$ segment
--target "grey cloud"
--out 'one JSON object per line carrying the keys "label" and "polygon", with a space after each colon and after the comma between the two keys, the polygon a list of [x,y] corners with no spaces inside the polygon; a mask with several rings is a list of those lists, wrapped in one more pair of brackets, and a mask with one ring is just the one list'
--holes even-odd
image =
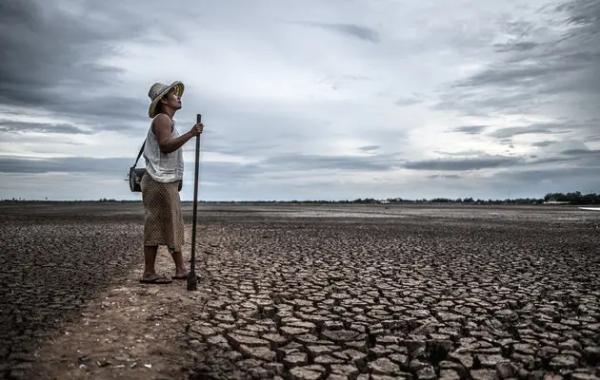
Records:
{"label": "grey cloud", "polygon": [[394,103],[395,105],[400,106],[408,106],[421,103],[422,101],[423,100],[415,96],[412,97],[402,97],[397,99]]}
{"label": "grey cloud", "polygon": [[[565,183],[565,189],[569,189],[569,191],[573,191],[573,184],[581,185],[585,182],[589,182],[584,179],[591,180],[596,184],[596,189],[600,184],[600,177],[596,174],[600,171],[600,166],[592,166],[588,167],[578,167],[552,168],[525,170],[503,173],[499,177],[501,178],[522,181],[526,183],[551,180],[563,182],[567,180],[571,180],[569,184]],[[577,179],[576,181],[572,181],[573,177]]]}
{"label": "grey cloud", "polygon": [[536,165],[557,164],[555,165],[562,164],[569,164],[573,165],[577,158],[575,157],[569,157],[549,155],[549,156],[541,158],[536,158],[538,157],[534,155],[530,157],[535,159],[530,161],[529,161],[524,165],[522,166],[526,167],[530,167]]}
{"label": "grey cloud", "polygon": [[60,172],[107,173],[120,174],[124,177],[128,169],[133,163],[134,159],[130,158],[99,158],[77,157],[58,158],[8,157],[0,157],[0,172],[7,173],[37,173]]}
{"label": "grey cloud", "polygon": [[[114,67],[100,64],[120,55],[119,48],[124,43],[149,42],[158,35],[162,43],[178,36],[158,29],[163,24],[151,22],[153,12],[139,12],[137,4],[122,2],[111,4],[86,0],[75,2],[33,0],[27,1],[8,0],[0,3],[0,50],[7,53],[0,62],[0,107],[21,106],[35,108],[70,122],[61,124],[20,126],[31,131],[79,133],[116,130],[126,133],[140,132],[132,148],[132,157],[107,159],[73,158],[66,159],[0,158],[0,171],[7,173],[45,173],[54,171],[73,172],[84,178],[91,172],[105,177],[122,178],[133,160],[147,127],[146,110],[148,100],[144,91],[134,98],[131,89],[119,80],[134,77]],[[579,122],[589,113],[599,115],[596,103],[600,93],[598,21],[598,1],[567,1],[558,11],[573,28],[555,40],[547,40],[546,29],[558,30],[566,25],[547,25],[509,20],[503,24],[502,35],[508,34],[507,42],[495,45],[494,26],[484,27],[481,33],[462,32],[464,39],[439,32],[443,46],[433,38],[426,38],[429,27],[421,29],[415,39],[418,49],[435,51],[449,49],[464,54],[464,63],[492,62],[481,71],[444,89],[439,107],[472,115],[536,114],[560,121],[556,128],[533,126],[502,128],[494,130],[494,126],[459,126],[453,131],[469,134],[483,134],[509,143],[512,137],[526,133],[542,133],[544,138],[570,130],[576,139],[587,142],[598,138],[598,122]],[[538,142],[537,157],[513,157],[489,156],[483,151],[448,153],[443,159],[402,162],[394,155],[382,155],[383,147],[402,146],[392,143],[402,131],[394,130],[390,138],[381,131],[366,130],[363,140],[366,146],[359,148],[365,156],[276,155],[289,149],[289,142],[305,138],[307,125],[325,125],[337,116],[317,118],[318,113],[298,117],[298,108],[277,109],[282,103],[239,94],[240,98],[209,97],[197,103],[218,118],[207,115],[206,121],[221,132],[208,131],[203,143],[208,151],[255,157],[270,157],[262,161],[246,165],[224,162],[205,162],[201,168],[201,177],[208,182],[222,184],[220,191],[234,184],[247,188],[263,186],[262,178],[270,177],[283,194],[290,190],[289,183],[301,180],[298,171],[349,172],[363,170],[378,173],[400,167],[413,167],[433,176],[437,189],[445,178],[454,186],[471,186],[469,181],[455,181],[462,176],[458,170],[479,170],[494,174],[506,167],[511,172],[543,165],[593,167],[598,155],[575,145],[555,145],[547,141]],[[386,47],[370,43],[395,43],[392,33],[404,30],[390,28],[390,41],[383,41],[373,18],[365,17],[364,26],[346,23],[304,23],[301,31],[346,36],[345,43],[361,43],[361,47],[378,48],[373,53],[373,64],[394,64],[395,55],[411,54],[410,48],[400,44]],[[372,83],[361,75],[351,76],[355,64],[334,73],[333,84],[369,88],[382,85],[375,74]],[[255,24],[239,23],[237,6],[231,21],[241,28],[227,24],[228,34],[238,41],[234,32],[255,27],[263,38],[270,29],[265,25],[275,13],[271,7],[265,19],[257,18]],[[405,106],[431,99],[429,94],[413,96],[396,92],[396,106]],[[326,175],[319,190],[328,193],[333,192],[332,182],[340,180]],[[18,139],[15,127],[0,126],[5,138]],[[559,114],[569,102],[581,106],[581,112]],[[526,190],[531,182],[524,178],[505,184]],[[181,120],[193,120],[195,116],[185,108],[177,114]],[[554,171],[539,171],[540,179],[556,180]],[[337,20],[359,20],[345,9]],[[276,44],[266,46],[259,40],[258,47],[273,48],[276,54],[283,52]],[[189,172],[194,167],[186,162],[186,184],[193,179]],[[232,6],[226,6],[216,12],[218,16],[225,15]],[[304,64],[295,60],[305,51],[298,50],[298,57],[283,64]],[[371,191],[373,183],[354,187]],[[312,11],[297,18],[310,21]],[[570,186],[583,177],[570,176]],[[432,191],[420,185],[414,192]],[[316,73],[320,68],[311,66],[307,72]],[[186,3],[190,13],[199,8]],[[211,13],[211,7],[202,7],[201,12]],[[177,28],[173,23],[164,23],[169,28]],[[225,41],[215,41],[215,46],[222,46]],[[111,90],[118,87],[125,88],[125,92]],[[279,132],[283,125],[291,132]],[[193,151],[193,143],[184,149]],[[540,14],[533,19],[544,21]],[[53,145],[45,153],[52,154]],[[425,170],[441,170],[441,174]],[[211,17],[215,23],[223,20]],[[190,24],[177,22],[186,28]]]}
{"label": "grey cloud", "polygon": [[454,87],[468,87],[497,86],[505,88],[510,88],[516,86],[528,86],[549,85],[540,80],[556,74],[574,71],[587,67],[593,61],[589,60],[590,56],[586,54],[580,54],[567,57],[562,57],[563,61],[543,62],[539,61],[537,65],[533,66],[525,62],[514,62],[511,66],[501,65],[490,68],[463,81],[456,83]]}
{"label": "grey cloud", "polygon": [[446,157],[458,157],[462,158],[469,157],[484,157],[488,155],[485,151],[481,150],[469,150],[453,152],[438,150],[436,150],[435,153]]}
{"label": "grey cloud", "polygon": [[[133,163],[133,158],[120,158],[98,159],[82,157],[35,159],[31,157],[14,158],[0,156],[0,193],[0,198],[22,197],[30,199],[43,199],[44,195],[52,199],[96,199],[100,198],[133,199],[141,199],[140,193],[131,193],[125,180],[129,168]],[[200,171],[200,186],[205,192],[207,188],[218,190],[210,194],[217,199],[234,199],[245,193],[250,178],[258,174],[256,168],[249,170],[245,165],[217,162],[201,164]],[[193,191],[193,166],[187,162],[183,188],[180,195],[182,199],[192,199]],[[115,186],[115,180],[121,185]],[[101,187],[108,183],[110,187]],[[259,195],[253,199],[260,199]],[[18,181],[19,185],[14,185]]]}
{"label": "grey cloud", "polygon": [[501,29],[506,33],[512,37],[516,41],[520,41],[530,36],[532,30],[535,26],[530,22],[525,20],[512,20],[502,19],[500,22]]}
{"label": "grey cloud", "polygon": [[471,126],[462,126],[452,129],[452,131],[456,132],[460,132],[468,134],[479,134],[484,131],[488,127],[484,125],[473,125]]}
{"label": "grey cloud", "polygon": [[328,169],[333,170],[359,170],[382,171],[391,169],[397,166],[396,160],[393,156],[387,155],[361,156],[339,156],[309,155],[301,154],[295,155],[291,154],[289,155],[280,155],[271,157],[261,162],[261,166],[270,170],[316,170],[314,169],[324,170]]}
{"label": "grey cloud", "polygon": [[598,25],[597,23],[600,18],[600,8],[596,0],[579,0],[575,1],[570,1],[558,6],[556,10],[565,11],[571,14],[568,20],[570,24],[576,24],[580,26],[592,27],[593,29],[598,30]]}
{"label": "grey cloud", "polygon": [[109,129],[115,124],[108,119],[117,118],[122,125],[133,118],[145,113],[146,102],[110,93],[111,83],[118,84],[121,69],[98,63],[115,54],[119,41],[141,38],[151,38],[154,26],[147,24],[123,5],[104,7],[99,3],[85,1],[81,4],[83,12],[69,11],[53,2],[7,0],[0,4],[2,19],[0,26],[0,50],[4,52],[0,65],[0,104],[40,109],[60,115],[85,119],[96,118],[100,128]]}
{"label": "grey cloud", "polygon": [[516,127],[507,127],[498,129],[490,133],[491,136],[503,139],[513,137],[517,135],[530,134],[550,134],[565,133],[570,132],[570,130],[561,125],[553,124],[533,124],[528,126]]}
{"label": "grey cloud", "polygon": [[[578,112],[577,117],[597,117],[600,113],[595,103],[600,95],[600,37],[600,2],[593,0],[569,0],[554,8],[547,6],[538,13],[544,16],[544,20],[556,24],[553,28],[534,26],[526,22],[508,22],[505,30],[511,37],[510,41],[501,45],[496,45],[496,59],[481,71],[449,85],[446,89],[441,91],[437,108],[454,110],[470,115],[483,115],[496,112],[504,114],[525,114],[533,112],[540,112],[554,111],[556,117],[564,117],[570,112]],[[565,110],[565,106],[557,107],[558,102],[577,105],[578,110]],[[591,127],[583,125],[577,125],[583,133],[591,133]],[[557,34],[561,27],[565,32]]]}
{"label": "grey cloud", "polygon": [[[130,198],[131,194],[125,182],[130,166],[134,163],[134,157],[99,158],[78,157],[58,158],[44,158],[20,157],[20,158],[0,156],[0,177],[20,176],[18,178],[37,178],[36,183],[51,183],[55,186],[61,182],[62,192],[53,196],[75,199],[89,196],[90,193],[99,192],[100,194],[119,193],[118,198]],[[231,192],[233,188],[242,193],[248,181],[264,173],[261,168],[255,165],[246,165],[233,163],[215,162],[201,164],[199,176],[201,189],[207,186],[215,187],[221,190],[215,197],[220,195],[222,191]],[[100,178],[122,181],[123,187],[99,190],[91,189],[73,193],[73,187],[79,187],[83,184],[90,184]],[[193,163],[185,162],[186,171],[183,178],[182,198],[191,199],[193,191]],[[5,183],[0,188],[0,195],[5,195],[2,191],[11,188],[10,184]],[[78,182],[73,184],[66,180],[64,174],[68,174],[68,178]],[[23,195],[34,190],[32,189],[23,189]],[[57,173],[56,179],[47,173]],[[225,198],[234,196],[235,190]],[[44,177],[30,177],[41,175]],[[143,158],[140,166],[143,167]],[[38,194],[40,189],[36,189]]]}
{"label": "grey cloud", "polygon": [[[30,101],[27,92],[43,92],[38,99],[50,100],[54,88],[68,83],[85,84],[98,84],[115,74],[116,70],[93,63],[111,49],[99,42],[108,41],[127,35],[123,27],[116,22],[111,25],[96,25],[91,18],[83,17],[62,11],[58,8],[47,7],[43,2],[25,2],[9,0],[3,3],[0,13],[4,15],[0,45],[4,51],[11,51],[4,58],[0,66],[1,92],[6,101],[11,99]],[[75,94],[68,94],[70,98]]]}
{"label": "grey cloud", "polygon": [[37,133],[53,133],[76,134],[91,134],[93,132],[71,124],[61,123],[57,124],[49,123],[45,123],[23,122],[7,120],[0,120],[0,132],[11,133],[36,132]]}
{"label": "grey cloud", "polygon": [[517,165],[523,162],[522,158],[515,157],[493,156],[488,157],[460,158],[409,161],[404,164],[404,167],[409,169],[424,170],[437,170],[450,171],[473,170],[477,170],[489,168],[497,168]]}
{"label": "grey cloud", "polygon": [[332,31],[342,34],[351,36],[359,39],[364,40],[375,43],[380,41],[379,33],[374,29],[354,24],[344,23],[334,23],[312,22],[295,22],[298,24],[310,27],[314,27]]}
{"label": "grey cloud", "polygon": [[440,98],[434,107],[445,111],[448,110],[458,111],[469,116],[482,116],[486,117],[495,112],[507,112],[515,114],[522,114],[532,110],[529,104],[532,95],[526,92],[514,91],[497,91],[490,94],[486,93],[482,95],[482,91],[477,88],[465,88],[458,89],[450,85],[450,88],[445,90],[440,96]]}
{"label": "grey cloud", "polygon": [[341,78],[345,80],[354,81],[370,81],[374,80],[370,77],[365,75],[352,75],[348,74],[346,75],[342,75]]}
{"label": "grey cloud", "polygon": [[497,52],[525,51],[530,50],[536,48],[540,44],[533,42],[529,41],[523,42],[525,41],[515,41],[499,44],[495,44],[494,46]]}
{"label": "grey cloud", "polygon": [[532,144],[533,146],[540,147],[546,147],[552,145],[556,143],[555,141],[545,140],[544,141],[536,142]]}
{"label": "grey cloud", "polygon": [[66,101],[56,105],[55,109],[59,115],[80,117],[93,122],[94,129],[113,130],[121,130],[129,128],[131,124],[143,120],[151,120],[147,118],[147,111],[149,103],[149,98],[143,98],[144,94],[136,98],[113,94],[106,96],[88,96],[76,101]]}
{"label": "grey cloud", "polygon": [[576,149],[572,149],[568,150],[565,150],[560,153],[571,156],[583,156],[596,155],[600,155],[600,150],[596,150]]}
{"label": "grey cloud", "polygon": [[[307,170],[363,170],[378,171],[387,170],[396,167],[397,160],[388,155],[358,156],[333,156],[293,154],[272,156],[257,163],[243,164],[224,162],[207,162],[201,166],[206,175],[222,177],[219,173],[225,172],[229,175],[242,176],[246,177],[264,173]],[[121,157],[107,158],[74,157],[60,158],[45,158],[0,156],[0,172],[11,173],[81,172],[114,173],[124,174],[133,163],[135,157],[125,158]],[[192,167],[191,163],[186,163],[186,168]]]}
{"label": "grey cloud", "polygon": [[322,78],[319,82],[329,86],[334,90],[338,90],[342,88],[351,86],[356,83],[361,82],[369,82],[373,80],[370,77],[362,75],[352,75],[347,74],[343,75],[327,75]]}
{"label": "grey cloud", "polygon": [[[253,177],[256,175],[263,173],[259,166],[256,164],[248,164],[225,162],[208,162],[202,164],[200,170],[200,177],[202,181],[205,180],[212,182],[230,183],[248,179]],[[193,181],[193,167],[193,163],[186,163],[186,167],[190,169],[190,172],[184,176],[184,180]]]}
{"label": "grey cloud", "polygon": [[463,178],[459,175],[455,174],[445,175],[447,174],[436,174],[427,176],[428,178],[435,179],[459,179]]}
{"label": "grey cloud", "polygon": [[366,145],[368,146],[363,146],[359,148],[360,150],[368,152],[373,151],[374,151],[380,148],[380,146],[378,145]]}
{"label": "grey cloud", "polygon": [[490,177],[475,179],[471,180],[471,188],[476,189],[486,188],[486,192],[481,197],[504,198],[528,196],[540,197],[550,192],[567,192],[579,190],[583,192],[596,192],[600,185],[600,178],[597,174],[600,169],[597,165],[587,167],[553,166],[532,169],[527,168],[504,170],[499,171]]}

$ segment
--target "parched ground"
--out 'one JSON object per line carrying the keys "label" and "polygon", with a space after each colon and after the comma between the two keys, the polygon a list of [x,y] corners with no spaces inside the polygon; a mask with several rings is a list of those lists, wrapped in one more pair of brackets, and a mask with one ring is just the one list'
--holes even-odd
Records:
{"label": "parched ground", "polygon": [[[185,291],[185,281],[162,286],[141,285],[137,281],[141,272],[142,213],[140,204],[33,205],[19,208],[1,204],[0,239],[0,375],[25,378],[189,378],[379,379],[398,378],[488,379],[493,378],[550,379],[592,379],[600,377],[600,213],[585,212],[569,207],[330,206],[282,205],[260,206],[202,205],[197,249],[201,278],[198,292]],[[173,269],[164,250],[159,260],[164,273]],[[185,231],[189,243],[190,225]]]}

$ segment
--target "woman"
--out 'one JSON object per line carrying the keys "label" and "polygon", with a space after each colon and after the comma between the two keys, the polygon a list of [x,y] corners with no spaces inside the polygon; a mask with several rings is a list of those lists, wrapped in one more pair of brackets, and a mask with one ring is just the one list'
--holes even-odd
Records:
{"label": "woman", "polygon": [[177,130],[173,119],[175,112],[181,108],[181,97],[185,88],[181,82],[177,81],[169,85],[155,83],[150,89],[148,95],[151,100],[149,111],[149,117],[153,119],[149,129],[144,147],[144,156],[146,163],[146,173],[141,180],[142,197],[145,210],[144,245],[145,267],[141,282],[146,283],[163,284],[172,282],[172,280],[162,275],[157,274],[155,270],[155,260],[159,245],[166,245],[175,263],[175,274],[172,279],[186,279],[188,273],[183,262],[182,249],[184,242],[184,227],[179,192],[183,174],[183,161],[182,146],[192,138],[202,133],[203,124],[197,123],[189,131],[181,136]]}

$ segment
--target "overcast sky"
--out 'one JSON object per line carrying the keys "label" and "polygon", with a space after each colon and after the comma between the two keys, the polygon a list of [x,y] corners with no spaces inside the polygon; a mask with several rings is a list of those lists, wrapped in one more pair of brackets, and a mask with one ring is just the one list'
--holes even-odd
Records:
{"label": "overcast sky", "polygon": [[[38,1],[4,0],[0,4],[0,198],[53,199],[141,199],[141,193],[130,193],[125,179],[149,128],[147,91],[153,83],[180,80],[186,85],[182,109],[174,116],[180,133],[191,129],[197,113],[202,113],[206,131],[202,136],[200,198],[206,200],[257,200],[462,197],[489,198],[541,197],[549,191],[600,192],[600,1],[485,0],[411,1],[191,1]],[[184,145],[185,169],[182,199],[193,198],[194,140]]]}

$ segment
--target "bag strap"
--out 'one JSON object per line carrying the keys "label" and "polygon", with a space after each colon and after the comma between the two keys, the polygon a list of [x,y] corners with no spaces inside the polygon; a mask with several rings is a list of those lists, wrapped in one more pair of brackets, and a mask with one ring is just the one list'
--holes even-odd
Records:
{"label": "bag strap", "polygon": [[144,149],[145,144],[145,140],[144,143],[142,145],[135,162],[133,166],[135,168],[141,156]]}

